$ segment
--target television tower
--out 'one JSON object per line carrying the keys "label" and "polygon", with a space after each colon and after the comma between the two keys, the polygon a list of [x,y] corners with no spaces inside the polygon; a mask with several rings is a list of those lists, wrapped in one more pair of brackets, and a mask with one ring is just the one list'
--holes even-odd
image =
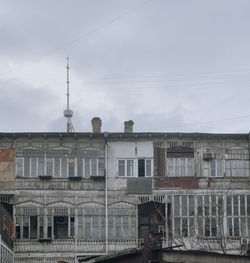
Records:
{"label": "television tower", "polygon": [[68,133],[73,132],[74,132],[73,124],[72,123],[71,119],[73,115],[73,111],[71,109],[70,111],[69,104],[69,95],[70,97],[69,90],[69,83],[70,85],[69,76],[69,59],[67,56],[67,68],[66,66],[67,72],[67,82],[66,80],[67,88],[67,94],[66,92],[67,100],[67,108],[68,109],[64,110],[64,116],[67,120],[67,131]]}

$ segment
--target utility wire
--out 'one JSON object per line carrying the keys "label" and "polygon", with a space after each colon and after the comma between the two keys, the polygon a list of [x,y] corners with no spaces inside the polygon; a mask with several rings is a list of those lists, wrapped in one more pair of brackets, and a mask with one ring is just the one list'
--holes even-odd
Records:
{"label": "utility wire", "polygon": [[160,129],[173,129],[181,127],[184,127],[192,125],[195,126],[199,126],[209,124],[220,122],[225,122],[229,121],[236,120],[244,118],[249,118],[250,116],[250,114],[247,115],[239,116],[231,118],[219,119],[211,121],[203,122],[199,122],[189,123],[178,125],[173,126],[152,127],[150,126],[151,129],[159,130]]}
{"label": "utility wire", "polygon": [[[87,31],[83,33],[77,37],[68,41],[61,45],[55,48],[40,56],[39,56],[32,61],[33,63],[42,59],[58,51],[59,50],[63,49],[66,47],[74,44],[91,35],[92,34],[97,32],[103,28],[108,26],[114,23],[120,19],[128,15],[132,12],[136,11],[136,10],[152,1],[153,0],[146,0],[144,1],[130,9],[114,17],[102,24],[101,24],[94,29]],[[6,74],[14,70],[10,70],[5,72]]]}

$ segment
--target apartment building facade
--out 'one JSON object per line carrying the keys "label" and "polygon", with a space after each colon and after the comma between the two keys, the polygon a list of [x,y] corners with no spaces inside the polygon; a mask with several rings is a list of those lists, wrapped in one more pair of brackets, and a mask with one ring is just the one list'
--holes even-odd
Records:
{"label": "apartment building facade", "polygon": [[115,251],[142,246],[144,237],[148,234],[158,233],[161,237],[163,246],[179,246],[183,249],[187,248],[241,254],[246,253],[250,235],[250,211],[249,134],[211,134],[189,133],[133,133],[133,121],[125,122],[124,133],[101,133],[101,122],[97,120],[93,125],[93,133],[0,133],[0,146],[2,152],[12,151],[13,155],[8,164],[1,172],[0,195],[8,198],[13,206],[13,213],[15,224],[14,250],[15,262],[77,262],[80,257],[91,255],[101,255]]}

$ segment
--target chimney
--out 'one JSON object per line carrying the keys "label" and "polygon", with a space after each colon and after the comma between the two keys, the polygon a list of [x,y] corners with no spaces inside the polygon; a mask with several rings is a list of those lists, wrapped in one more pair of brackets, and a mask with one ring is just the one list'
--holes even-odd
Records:
{"label": "chimney", "polygon": [[124,124],[124,133],[133,133],[133,128],[134,122],[131,120],[127,121],[125,121]]}
{"label": "chimney", "polygon": [[91,120],[92,124],[93,133],[101,133],[101,129],[102,123],[101,119],[99,117],[95,117]]}

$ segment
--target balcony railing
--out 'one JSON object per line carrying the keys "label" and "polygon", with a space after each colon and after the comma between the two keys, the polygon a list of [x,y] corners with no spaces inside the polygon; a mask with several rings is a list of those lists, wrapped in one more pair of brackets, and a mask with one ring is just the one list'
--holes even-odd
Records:
{"label": "balcony railing", "polygon": [[49,180],[41,180],[38,178],[16,178],[15,181],[15,189],[36,190],[58,190],[56,189],[62,190],[60,189],[69,190],[104,190],[104,181],[97,181],[87,178],[83,178],[79,181],[74,181],[70,180],[67,178],[53,178]]}
{"label": "balcony railing", "polygon": [[[46,252],[50,253],[51,252],[67,252],[72,253],[74,252],[86,254],[93,253],[105,253],[105,241],[93,240],[80,240],[66,239],[64,240],[54,240],[50,242],[42,243],[37,240],[19,240],[15,241],[14,246],[14,252],[18,253],[27,252],[31,253]],[[118,251],[126,249],[141,247],[143,242],[143,239],[136,239],[132,240],[126,240],[108,241],[108,251]]]}

